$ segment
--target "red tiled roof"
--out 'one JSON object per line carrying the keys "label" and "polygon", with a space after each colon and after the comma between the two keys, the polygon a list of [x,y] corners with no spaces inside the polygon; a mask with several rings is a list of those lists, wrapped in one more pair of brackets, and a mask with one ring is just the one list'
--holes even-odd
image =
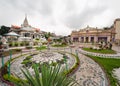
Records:
{"label": "red tiled roof", "polygon": [[40,32],[40,29],[38,28],[33,28],[37,31],[35,32]]}
{"label": "red tiled roof", "polygon": [[10,26],[15,29],[20,29],[22,27],[15,25]]}

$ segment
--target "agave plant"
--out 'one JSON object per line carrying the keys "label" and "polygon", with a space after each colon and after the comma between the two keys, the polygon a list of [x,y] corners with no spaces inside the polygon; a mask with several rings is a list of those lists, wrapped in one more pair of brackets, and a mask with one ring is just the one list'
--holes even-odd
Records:
{"label": "agave plant", "polygon": [[23,70],[22,68],[22,73],[24,74],[25,78],[25,80],[22,80],[19,76],[20,82],[21,83],[17,83],[14,81],[10,81],[12,82],[16,85],[14,86],[76,86],[77,84],[72,78],[68,77],[64,74],[64,72],[61,68],[61,66],[58,66],[58,65],[54,67],[46,65],[43,65],[41,68],[41,73],[39,73],[39,67],[36,66],[38,65],[34,65],[33,67],[34,71],[34,75],[31,74],[28,69]]}

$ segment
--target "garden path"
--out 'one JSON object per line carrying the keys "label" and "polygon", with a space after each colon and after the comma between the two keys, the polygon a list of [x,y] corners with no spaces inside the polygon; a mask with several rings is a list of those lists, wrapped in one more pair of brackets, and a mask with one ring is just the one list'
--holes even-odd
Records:
{"label": "garden path", "polygon": [[73,76],[74,76],[79,84],[79,86],[108,86],[108,82],[104,72],[101,68],[96,62],[84,55],[80,53],[78,53],[78,54],[80,61],[80,66],[78,70],[77,70]]}

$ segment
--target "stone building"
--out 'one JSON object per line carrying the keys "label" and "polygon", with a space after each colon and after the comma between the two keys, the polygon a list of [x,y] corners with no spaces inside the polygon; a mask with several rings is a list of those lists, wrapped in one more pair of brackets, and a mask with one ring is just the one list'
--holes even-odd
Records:
{"label": "stone building", "polygon": [[101,29],[87,26],[86,28],[82,29],[81,29],[78,31],[72,31],[71,36],[71,41],[76,42],[82,42],[80,43],[87,42],[98,42],[102,41],[109,42],[114,42],[118,44],[120,44],[120,19],[116,19],[114,22],[114,24],[109,28],[105,28]]}
{"label": "stone building", "polygon": [[115,37],[115,41],[119,46],[120,44],[120,18],[116,19],[114,22],[114,24],[115,34],[116,32]]}
{"label": "stone building", "polygon": [[18,26],[12,25],[11,27],[11,31],[13,31],[22,36],[18,38],[20,39],[18,40],[22,41],[23,40],[30,41],[30,40],[38,38],[38,40],[41,36],[42,35],[42,31],[40,31],[40,29],[33,27],[30,25],[29,24],[27,18],[27,16],[26,16],[23,22],[23,25],[22,23],[20,27]]}

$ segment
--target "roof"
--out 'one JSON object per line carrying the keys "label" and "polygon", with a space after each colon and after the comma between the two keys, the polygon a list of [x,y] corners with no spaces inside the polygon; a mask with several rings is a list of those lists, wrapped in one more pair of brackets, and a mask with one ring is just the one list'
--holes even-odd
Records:
{"label": "roof", "polygon": [[16,25],[12,25],[10,26],[14,29],[20,29],[21,27]]}
{"label": "roof", "polygon": [[12,31],[13,32],[11,32],[8,33],[3,35],[7,36],[20,36],[20,35]]}

